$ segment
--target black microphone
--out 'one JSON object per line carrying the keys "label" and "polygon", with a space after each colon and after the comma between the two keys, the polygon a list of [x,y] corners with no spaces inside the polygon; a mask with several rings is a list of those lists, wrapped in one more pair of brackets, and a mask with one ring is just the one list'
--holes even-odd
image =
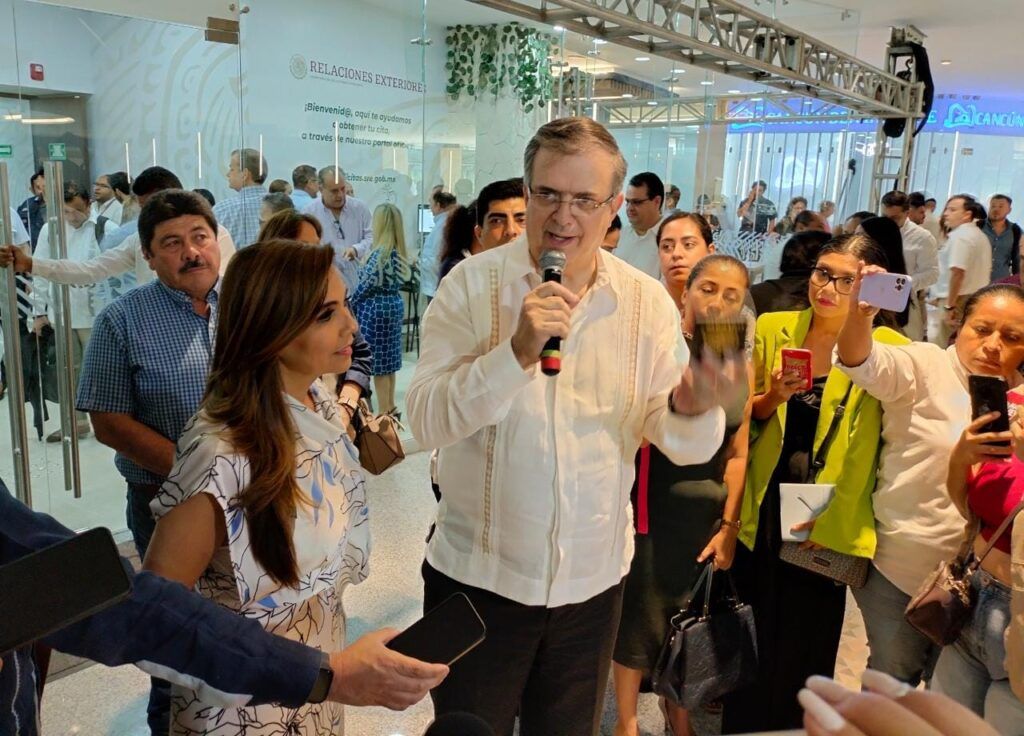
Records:
{"label": "black microphone", "polygon": [[[563,270],[566,262],[566,257],[563,252],[555,250],[547,250],[542,253],[538,263],[543,270],[543,281],[561,283]],[[540,355],[541,368],[544,375],[553,376],[559,374],[561,367],[561,355],[560,351],[561,337],[551,337],[545,344]]]}
{"label": "black microphone", "polygon": [[437,718],[428,728],[423,736],[494,736],[495,732],[486,722],[477,716],[467,713],[450,713]]}

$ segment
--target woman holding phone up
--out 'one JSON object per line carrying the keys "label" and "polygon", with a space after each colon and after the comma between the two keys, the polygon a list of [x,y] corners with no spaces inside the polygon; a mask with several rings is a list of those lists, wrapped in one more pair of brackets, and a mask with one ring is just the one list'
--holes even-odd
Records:
{"label": "woman holding phone up", "polygon": [[[638,454],[635,553],[625,585],[621,621],[613,656],[613,667],[618,713],[616,736],[638,736],[637,709],[642,680],[652,674],[673,615],[685,606],[697,567],[712,556],[716,567],[729,570],[734,556],[747,453],[750,405],[745,395],[726,411],[726,433],[718,452],[706,464],[677,467],[654,446],[643,447]],[[735,326],[735,349],[741,349],[745,324],[740,316],[749,285],[749,275],[743,263],[727,255],[707,255],[691,263],[687,256],[698,249],[677,247],[672,232],[691,233],[697,245],[706,244],[700,231],[708,227],[699,215],[678,215],[676,229],[671,226],[659,249],[661,270],[668,289],[679,293],[679,303],[684,305],[683,331],[693,360],[699,359],[697,337],[703,322]],[[662,698],[667,730],[676,736],[693,736],[688,711]]]}
{"label": "woman holding phone up", "polygon": [[[754,352],[755,394],[752,407],[751,444],[735,570],[741,599],[753,606],[758,644],[758,670],[756,682],[726,699],[722,733],[799,728],[803,717],[796,697],[809,675],[833,675],[845,609],[846,588],[823,576],[779,559],[782,542],[780,484],[826,483],[835,485],[830,503],[814,520],[796,526],[793,531],[810,531],[804,548],[823,547],[852,557],[871,558],[876,547],[871,502],[880,437],[881,413],[877,400],[855,386],[833,366],[833,348],[847,317],[860,260],[883,266],[888,262],[876,244],[864,234],[834,238],[822,248],[809,278],[808,297],[811,307],[801,312],[767,313],[758,318]],[[782,350],[795,348],[810,350],[809,387],[800,372],[782,370]],[[892,329],[878,328],[874,339],[898,344],[907,341]],[[819,470],[813,469],[815,459],[823,462]]]}
{"label": "woman holding phone up", "polygon": [[[962,539],[964,522],[946,488],[947,468],[952,449],[972,418],[967,376],[974,374],[1003,377],[1011,389],[1024,381],[1017,368],[1024,362],[1024,292],[1018,286],[996,285],[978,290],[965,305],[963,327],[949,348],[918,342],[894,347],[871,340],[870,326],[876,309],[860,301],[860,275],[853,286],[849,316],[837,340],[840,370],[881,402],[884,411],[882,427],[883,445],[873,506],[878,538],[877,549],[864,587],[853,591],[865,622],[870,653],[868,665],[913,686],[930,678],[939,649],[906,622],[903,613],[912,596],[939,563],[954,556]],[[862,270],[865,275],[881,270],[867,266]]]}

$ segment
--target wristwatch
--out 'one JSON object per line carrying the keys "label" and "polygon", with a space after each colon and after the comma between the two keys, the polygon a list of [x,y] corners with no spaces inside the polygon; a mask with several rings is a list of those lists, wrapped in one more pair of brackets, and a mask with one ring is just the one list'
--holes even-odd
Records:
{"label": "wristwatch", "polygon": [[308,703],[313,704],[323,703],[326,699],[330,691],[334,677],[334,672],[330,665],[330,657],[325,651],[322,655],[322,660],[318,675],[313,687],[307,700]]}

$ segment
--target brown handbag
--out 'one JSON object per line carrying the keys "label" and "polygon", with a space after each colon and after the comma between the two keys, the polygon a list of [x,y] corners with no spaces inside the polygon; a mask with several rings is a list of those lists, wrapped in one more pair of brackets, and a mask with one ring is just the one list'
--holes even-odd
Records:
{"label": "brown handbag", "polygon": [[990,551],[1024,506],[1023,500],[1010,513],[992,536],[981,557],[973,557],[972,549],[979,530],[978,523],[971,524],[972,530],[965,533],[965,538],[956,556],[951,560],[941,562],[935,571],[929,575],[905,609],[905,617],[909,624],[939,646],[948,646],[957,641],[963,628],[971,616],[976,600],[975,592],[972,586],[972,577]]}
{"label": "brown handbag", "polygon": [[396,418],[390,414],[374,415],[365,400],[360,400],[352,421],[355,429],[355,444],[359,452],[360,465],[369,473],[379,475],[405,458],[405,453],[399,436],[400,424]]}

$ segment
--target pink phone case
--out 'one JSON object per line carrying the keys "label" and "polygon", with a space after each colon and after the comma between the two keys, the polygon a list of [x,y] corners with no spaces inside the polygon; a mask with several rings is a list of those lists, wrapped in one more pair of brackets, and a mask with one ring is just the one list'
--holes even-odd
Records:
{"label": "pink phone case", "polygon": [[913,279],[905,274],[880,273],[864,275],[861,283],[860,300],[878,308],[901,313],[907,306],[910,297],[913,291]]}

